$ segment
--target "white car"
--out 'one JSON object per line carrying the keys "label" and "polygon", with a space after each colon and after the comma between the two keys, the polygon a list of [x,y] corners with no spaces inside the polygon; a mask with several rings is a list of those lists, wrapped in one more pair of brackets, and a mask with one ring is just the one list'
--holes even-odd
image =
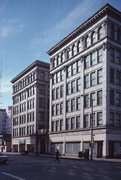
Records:
{"label": "white car", "polygon": [[0,154],[0,163],[6,163],[8,161],[8,157],[5,155],[1,153]]}

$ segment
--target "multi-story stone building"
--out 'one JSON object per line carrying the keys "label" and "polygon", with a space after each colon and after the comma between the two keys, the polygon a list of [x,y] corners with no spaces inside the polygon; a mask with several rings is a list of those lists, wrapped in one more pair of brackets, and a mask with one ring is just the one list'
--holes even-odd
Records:
{"label": "multi-story stone building", "polygon": [[[50,78],[50,106],[49,129],[49,136],[50,142],[49,147],[50,152],[56,151],[54,149],[59,149],[61,153],[77,155],[79,151],[85,151],[85,149],[90,149],[90,141],[93,146],[93,155],[98,157],[117,156],[121,154],[121,13],[110,5],[107,4],[61,41],[49,50],[48,53],[50,56],[51,63]],[[91,124],[91,119],[94,122]],[[91,132],[93,133],[91,137]]]}
{"label": "multi-story stone building", "polygon": [[13,151],[19,151],[17,152],[25,151],[34,152],[45,153],[47,152],[48,130],[48,117],[49,111],[48,113],[49,95],[49,73],[50,65],[47,63],[38,60],[34,62],[14,78],[12,79],[13,89],[13,109],[12,138],[12,147]]}

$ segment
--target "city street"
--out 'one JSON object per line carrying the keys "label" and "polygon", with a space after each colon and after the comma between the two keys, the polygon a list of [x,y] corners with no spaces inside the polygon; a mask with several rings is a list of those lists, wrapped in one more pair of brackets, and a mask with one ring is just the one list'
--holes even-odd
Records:
{"label": "city street", "polygon": [[32,156],[24,155],[17,155],[9,154],[8,156],[9,160],[7,164],[6,165],[2,164],[0,164],[0,180],[12,180],[16,179],[21,180],[73,180],[74,178],[77,180],[120,180],[121,178],[121,162],[115,162],[101,161],[77,160],[70,160],[64,159],[60,160],[60,163],[56,162],[55,162],[53,158],[48,158]]}

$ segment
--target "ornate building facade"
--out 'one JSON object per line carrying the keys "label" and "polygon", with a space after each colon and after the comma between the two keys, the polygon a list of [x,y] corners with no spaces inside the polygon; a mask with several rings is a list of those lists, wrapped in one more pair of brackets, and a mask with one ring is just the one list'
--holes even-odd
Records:
{"label": "ornate building facade", "polygon": [[59,149],[61,153],[68,155],[77,155],[79,151],[85,151],[86,149],[90,149],[90,143],[93,148],[93,157],[100,157],[119,156],[121,153],[121,13],[110,5],[107,4],[61,41],[49,50],[48,53],[50,56],[51,63],[50,78],[50,105],[49,128],[49,151],[53,152],[57,149]]}
{"label": "ornate building facade", "polygon": [[20,152],[24,151],[42,153],[46,153],[47,151],[48,135],[48,117],[49,111],[48,113],[49,103],[49,71],[50,65],[47,63],[38,60],[34,62],[14,78],[11,81],[13,85],[13,111],[12,132],[12,150],[15,152]]}

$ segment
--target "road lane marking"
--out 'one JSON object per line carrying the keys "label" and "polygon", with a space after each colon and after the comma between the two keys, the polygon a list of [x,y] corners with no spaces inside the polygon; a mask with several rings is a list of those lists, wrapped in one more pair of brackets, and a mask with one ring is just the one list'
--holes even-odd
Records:
{"label": "road lane marking", "polygon": [[2,172],[1,173],[1,174],[6,175],[15,179],[20,180],[25,180],[25,179],[11,174],[10,173]]}

